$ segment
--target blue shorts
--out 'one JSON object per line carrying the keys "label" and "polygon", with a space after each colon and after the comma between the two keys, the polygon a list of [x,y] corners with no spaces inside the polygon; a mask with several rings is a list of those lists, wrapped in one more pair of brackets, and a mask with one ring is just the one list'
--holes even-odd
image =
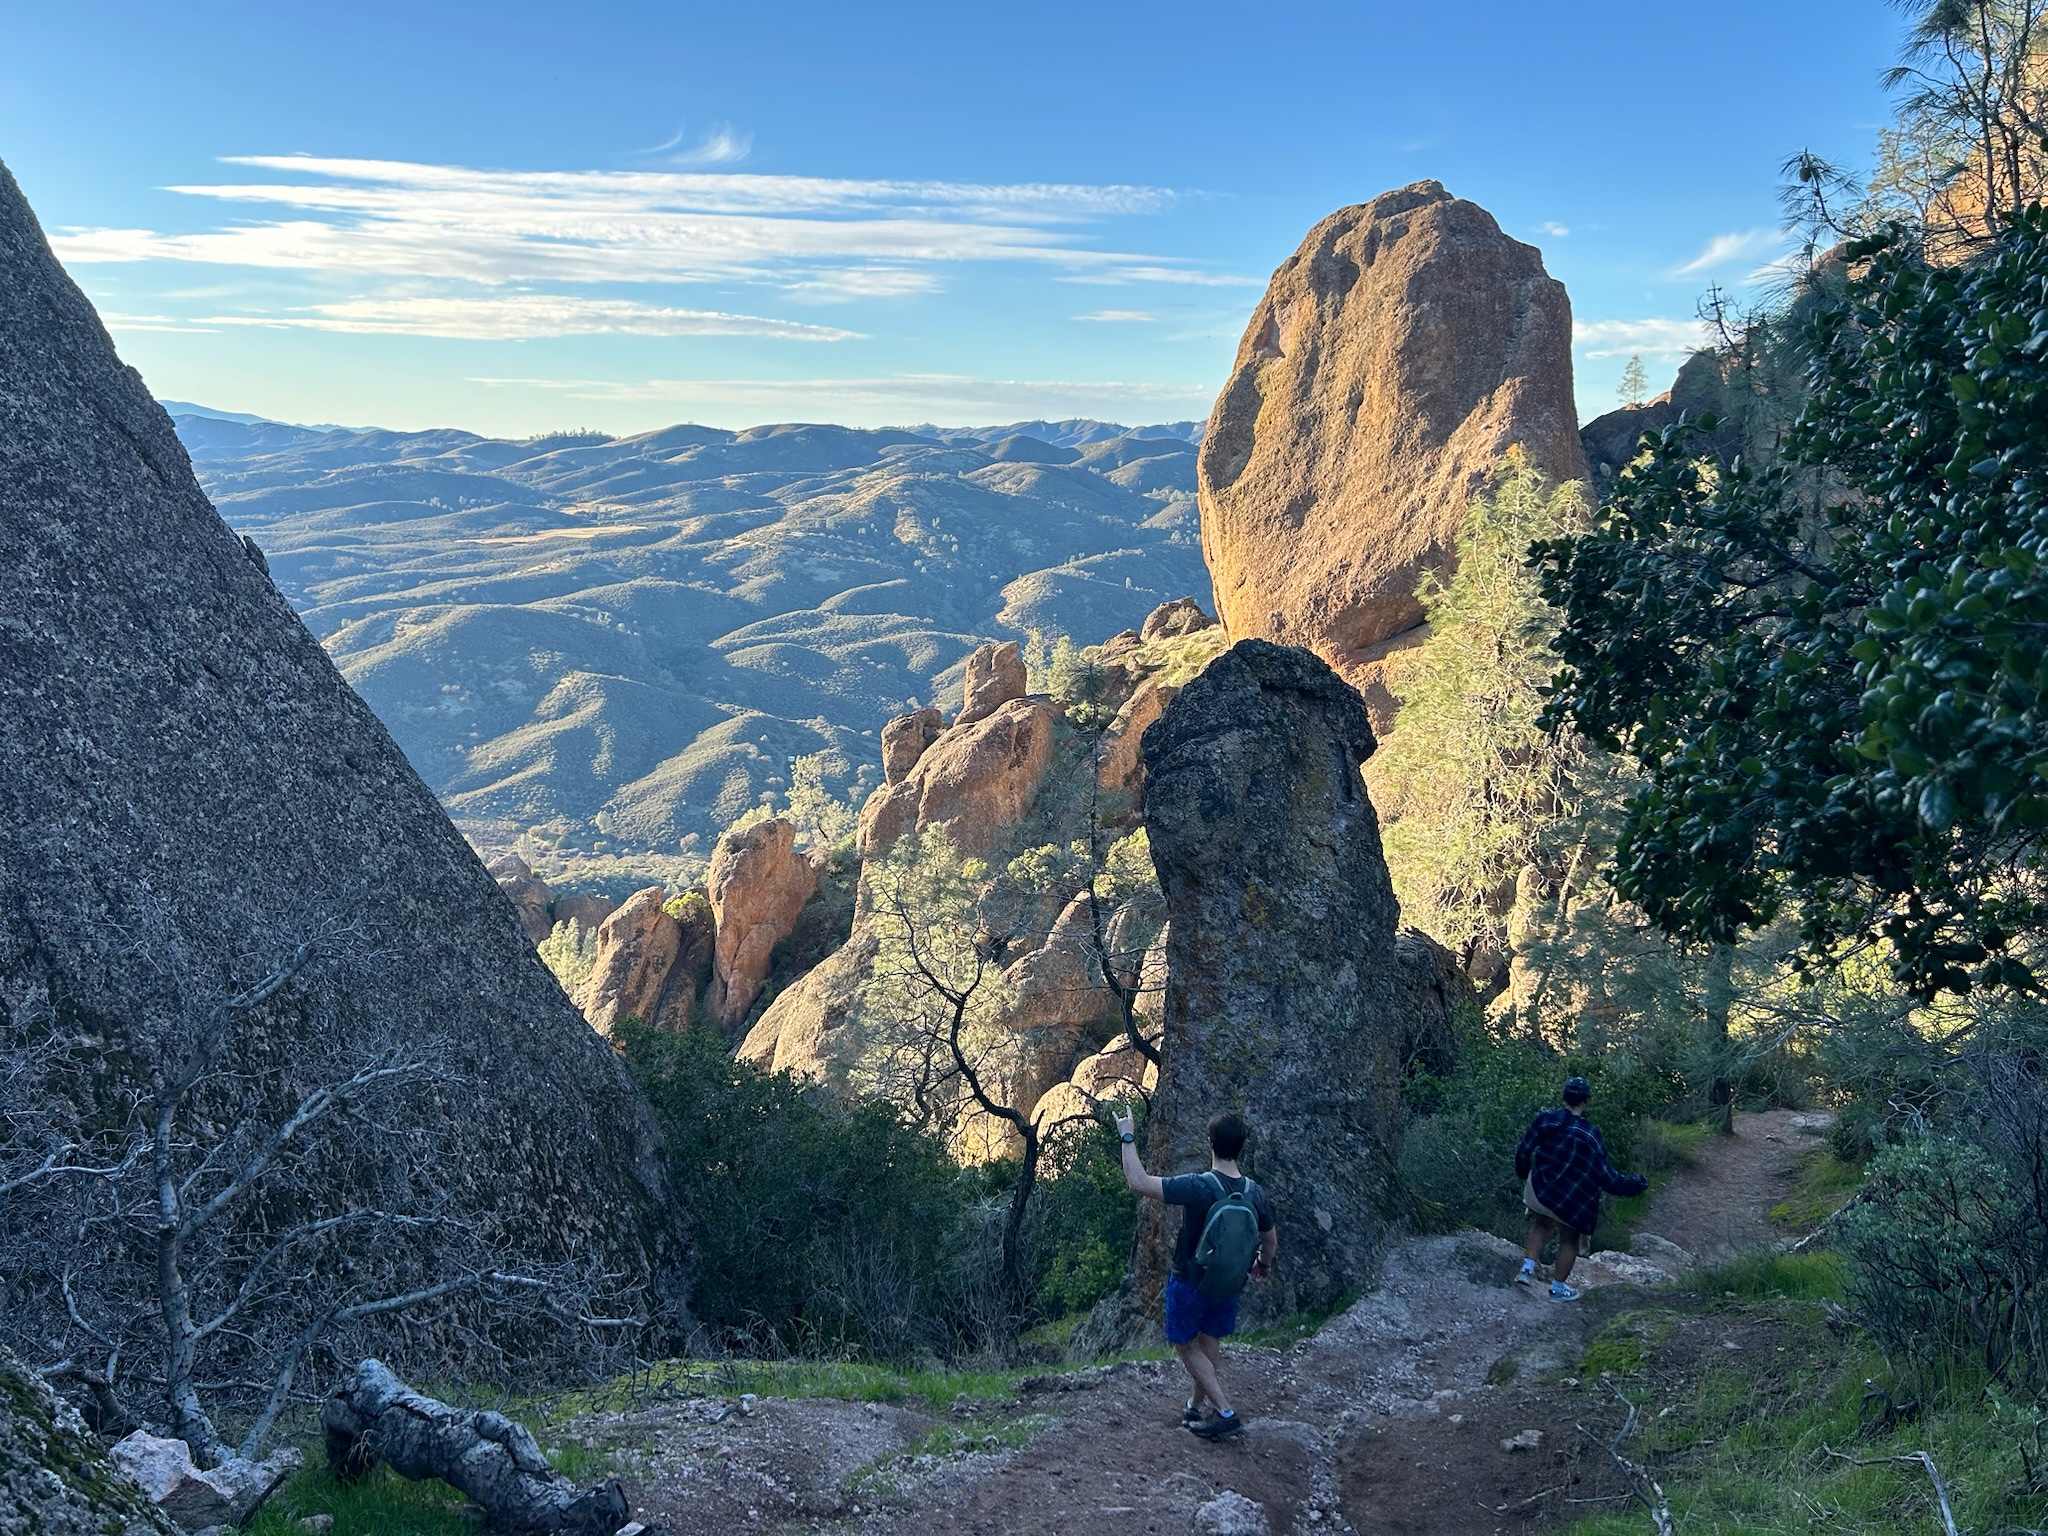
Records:
{"label": "blue shorts", "polygon": [[1176,1277],[1168,1280],[1165,1292],[1165,1334],[1169,1343],[1179,1345],[1192,1342],[1199,1333],[1221,1340],[1233,1333],[1236,1325],[1238,1301],[1236,1296],[1219,1301],[1209,1299],[1192,1283]]}

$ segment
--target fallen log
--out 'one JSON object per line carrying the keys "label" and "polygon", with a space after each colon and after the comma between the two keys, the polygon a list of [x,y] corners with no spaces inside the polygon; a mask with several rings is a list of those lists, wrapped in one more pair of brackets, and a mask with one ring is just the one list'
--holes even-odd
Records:
{"label": "fallen log", "polygon": [[329,1467],[343,1484],[356,1481],[380,1461],[409,1479],[439,1478],[460,1490],[484,1509],[487,1530],[510,1536],[616,1536],[630,1513],[623,1489],[615,1479],[584,1490],[554,1471],[525,1427],[495,1412],[457,1409],[414,1391],[378,1360],[362,1360],[351,1377],[336,1388],[323,1406],[322,1419]]}

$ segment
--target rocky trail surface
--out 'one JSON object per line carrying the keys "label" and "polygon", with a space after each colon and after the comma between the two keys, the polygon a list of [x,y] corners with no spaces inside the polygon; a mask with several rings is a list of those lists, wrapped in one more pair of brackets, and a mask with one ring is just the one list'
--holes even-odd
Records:
{"label": "rocky trail surface", "polygon": [[1606,1455],[1575,1427],[1613,1435],[1627,1410],[1603,1381],[1578,1379],[1590,1340],[1654,1322],[1664,1372],[1631,1392],[1680,1391],[1693,1374],[1743,1351],[1783,1351],[1786,1344],[1699,1299],[1654,1289],[1698,1254],[1710,1261],[1751,1246],[1781,1245],[1789,1235],[1767,1222],[1826,1120],[1779,1111],[1739,1118],[1734,1136],[1712,1140],[1656,1194],[1633,1253],[1593,1254],[1574,1273],[1586,1300],[1565,1306],[1511,1284],[1518,1254],[1512,1243],[1477,1231],[1404,1240],[1388,1256],[1382,1284],[1308,1338],[1286,1345],[1230,1344],[1225,1373],[1249,1426],[1236,1440],[1210,1445],[1177,1424],[1186,1380],[1173,1360],[1134,1361],[1023,1380],[1014,1399],[955,1405],[951,1413],[824,1399],[723,1400],[700,1398],[587,1417],[578,1427],[586,1443],[615,1454],[641,1518],[655,1531],[744,1530],[879,1536],[1050,1536],[1054,1534],[1284,1536],[1316,1531],[1481,1536],[1538,1531],[1627,1501],[1625,1486]]}

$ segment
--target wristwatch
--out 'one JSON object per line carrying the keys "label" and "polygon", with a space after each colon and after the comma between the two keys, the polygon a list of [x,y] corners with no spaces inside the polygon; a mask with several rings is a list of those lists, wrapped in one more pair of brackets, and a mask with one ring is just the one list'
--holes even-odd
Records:
{"label": "wristwatch", "polygon": [[1134,1144],[1136,1139],[1134,1134],[1130,1132],[1122,1132],[1120,1135],[1120,1141],[1124,1144]]}

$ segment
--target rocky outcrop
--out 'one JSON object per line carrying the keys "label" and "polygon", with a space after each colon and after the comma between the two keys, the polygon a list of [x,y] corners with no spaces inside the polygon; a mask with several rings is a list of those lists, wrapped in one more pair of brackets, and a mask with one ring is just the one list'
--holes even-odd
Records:
{"label": "rocky outcrop", "polygon": [[860,835],[863,858],[885,852],[904,832],[943,826],[963,854],[986,854],[1006,830],[1019,822],[1033,803],[1052,761],[1060,708],[1047,698],[1025,697],[1010,699],[985,718],[952,727],[925,752],[904,781],[877,789],[863,808]]}
{"label": "rocky outcrop", "polygon": [[1219,621],[1204,611],[1193,597],[1184,597],[1161,604],[1148,615],[1139,633],[1139,638],[1146,642],[1168,638],[1176,638],[1214,627]]}
{"label": "rocky outcrop", "polygon": [[605,1034],[629,1018],[671,1032],[687,1027],[712,969],[715,940],[711,909],[700,895],[693,903],[686,897],[673,915],[665,888],[656,885],[635,893],[597,927],[597,955],[579,998],[589,1026]]}
{"label": "rocky outcrop", "polygon": [[[463,1085],[418,1122],[380,1128],[350,1160],[305,1163],[293,1198],[300,1208],[345,1210],[380,1179],[404,1187],[420,1144],[461,1149],[434,1167],[446,1199],[435,1214],[483,1227],[524,1265],[573,1264],[630,1286],[673,1277],[682,1253],[652,1123],[614,1053],[588,1029],[527,941],[498,887],[389,736],[201,492],[169,419],[115,352],[91,307],[54,259],[11,177],[0,169],[0,548],[0,926],[0,1035],[37,1026],[95,1042],[105,1075],[82,1088],[112,1102],[143,1087],[120,1076],[152,1048],[144,1021],[160,1019],[171,967],[185,967],[179,983],[224,994],[304,941],[348,929],[347,945],[376,962],[343,966],[331,948],[233,1026],[233,1068],[207,1090],[217,1124],[254,1124],[310,1091],[368,1029],[436,1045],[436,1063]],[[373,1224],[324,1252],[323,1265],[370,1258],[384,1231]],[[256,1199],[236,1219],[275,1215]],[[148,1284],[142,1270],[106,1282]]]}
{"label": "rocky outcrop", "polygon": [[1103,982],[1098,966],[1090,897],[1085,891],[1069,900],[1040,945],[1007,967],[1003,977],[1014,1001],[1004,1016],[1004,1027],[1019,1037],[1025,1047],[1026,1072],[1012,1103],[1019,1111],[1028,1115],[1044,1092],[1067,1079],[1088,1038],[1101,1039],[1120,1017],[1117,999]]}
{"label": "rocky outcrop", "polygon": [[775,947],[793,931],[800,913],[819,887],[819,872],[809,857],[795,848],[796,827],[784,818],[771,818],[725,834],[715,848],[707,877],[708,898],[715,923],[714,971],[706,1009],[721,1027],[730,1030],[743,1021],[759,996]]}
{"label": "rocky outcrop", "polygon": [[1145,730],[1158,719],[1178,692],[1178,687],[1150,677],[1141,682],[1122,705],[1104,735],[1097,766],[1099,792],[1105,795],[1136,792],[1142,775],[1142,740]]}
{"label": "rocky outcrop", "polygon": [[1570,309],[1563,287],[1545,274],[1538,250],[1507,237],[1484,210],[1428,180],[1337,212],[1318,225],[1277,272],[1244,333],[1231,374],[1213,409],[1197,462],[1202,538],[1220,616],[1231,635],[1307,646],[1363,688],[1377,677],[1382,659],[1371,654],[1423,617],[1413,592],[1424,571],[1446,569],[1465,513],[1511,444],[1520,444],[1539,468],[1558,480],[1586,479],[1572,390]]}
{"label": "rocky outcrop", "polygon": [[619,903],[611,897],[591,894],[556,897],[550,910],[553,923],[574,923],[586,932],[594,933],[608,916],[618,908]]}
{"label": "rocky outcrop", "polygon": [[1461,1029],[1468,1023],[1478,1021],[1481,999],[1472,981],[1454,953],[1419,929],[1405,928],[1398,934],[1395,945],[1396,979],[1399,990],[1398,1015],[1407,1022],[1402,1051],[1403,1063],[1420,1066],[1440,1077],[1447,1076],[1455,1066]]}
{"label": "rocky outcrop", "polygon": [[537,877],[524,859],[515,853],[505,853],[491,860],[486,867],[513,908],[522,931],[532,943],[538,944],[550,934],[554,920],[551,911],[553,898],[546,884]]}
{"label": "rocky outcrop", "polygon": [[736,1055],[765,1070],[790,1072],[813,1080],[827,1079],[849,1062],[850,1046],[846,1030],[878,951],[872,928],[858,921],[846,943],[774,999],[744,1039]]}
{"label": "rocky outcrop", "polygon": [[0,1345],[0,1532],[24,1536],[179,1536],[179,1528],[147,1500],[131,1480],[119,1471],[69,1402],[5,1348]]}
{"label": "rocky outcrop", "polygon": [[[1170,922],[1162,1068],[1153,1107],[1148,1167],[1169,1172],[1205,1164],[1205,1123],[1224,1108],[1242,1113],[1254,1131],[1246,1165],[1288,1217],[1283,1261],[1272,1284],[1247,1293],[1247,1316],[1257,1319],[1323,1306],[1372,1277],[1391,1207],[1390,1179],[1404,1124],[1398,1089],[1409,1027],[1396,942],[1397,908],[1360,768],[1377,745],[1359,695],[1307,650],[1241,640],[1190,683],[1145,736],[1145,819]],[[1138,1296],[1152,1300],[1163,1282],[1163,1226],[1154,1215],[1135,1276]]]}
{"label": "rocky outcrop", "polygon": [[983,644],[971,653],[966,661],[963,688],[963,707],[953,724],[966,725],[985,718],[1006,703],[1024,696],[1027,690],[1027,672],[1017,642]]}
{"label": "rocky outcrop", "polygon": [[935,708],[922,708],[891,719],[883,729],[881,737],[882,764],[885,784],[892,785],[902,782],[944,728],[942,714]]}
{"label": "rocky outcrop", "polygon": [[1723,456],[1732,455],[1741,445],[1740,425],[1726,410],[1725,360],[1709,350],[1692,354],[1679,369],[1671,390],[1641,405],[1623,407],[1596,418],[1581,428],[1580,437],[1595,491],[1605,493],[1621,470],[1638,455],[1644,434],[1662,431],[1684,415],[1696,420],[1708,413],[1729,417],[1707,440],[1709,450]]}

